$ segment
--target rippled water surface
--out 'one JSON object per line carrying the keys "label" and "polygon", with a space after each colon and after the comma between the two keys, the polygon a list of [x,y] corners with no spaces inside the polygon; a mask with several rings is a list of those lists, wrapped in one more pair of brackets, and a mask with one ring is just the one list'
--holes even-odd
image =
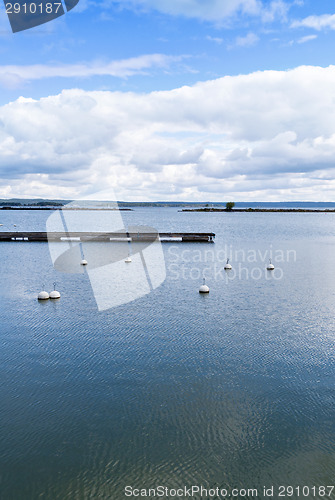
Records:
{"label": "rippled water surface", "polygon": [[[6,500],[50,500],[123,499],[125,486],[148,488],[161,484],[170,487],[199,484],[209,487],[258,488],[261,493],[264,485],[332,485],[335,480],[334,355],[335,335],[335,214],[241,213],[181,213],[175,208],[140,208],[122,214],[126,224],[148,224],[162,231],[212,231],[216,233],[216,244],[180,243],[163,243],[168,278],[159,288],[134,302],[99,313],[87,274],[78,275],[62,274],[53,269],[47,243],[0,243],[1,280],[0,303],[0,377],[1,383],[0,498]],[[4,211],[1,215],[2,230],[43,230],[50,212]],[[36,296],[43,286],[50,290],[54,280],[63,296],[56,302],[38,303]],[[205,273],[210,295],[202,296],[197,292]],[[228,275],[222,270],[227,254],[231,254],[232,271]],[[277,274],[264,270],[271,252]]]}

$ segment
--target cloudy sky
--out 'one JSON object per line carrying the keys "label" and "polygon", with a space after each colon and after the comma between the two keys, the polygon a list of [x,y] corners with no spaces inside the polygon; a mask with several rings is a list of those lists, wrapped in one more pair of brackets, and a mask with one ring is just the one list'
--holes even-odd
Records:
{"label": "cloudy sky", "polygon": [[0,13],[0,198],[21,197],[63,198],[67,199],[84,198],[111,187],[119,200],[270,201],[335,201],[335,24],[334,1],[329,0],[81,0],[78,6],[64,16],[37,28],[13,34],[3,7]]}

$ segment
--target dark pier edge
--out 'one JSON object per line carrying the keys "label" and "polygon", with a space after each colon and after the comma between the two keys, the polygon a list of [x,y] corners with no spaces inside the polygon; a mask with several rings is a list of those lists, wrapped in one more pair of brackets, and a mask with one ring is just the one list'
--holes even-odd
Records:
{"label": "dark pier edge", "polygon": [[207,213],[212,212],[225,212],[230,214],[235,213],[296,213],[335,213],[335,209],[310,209],[288,208],[277,208],[279,209],[271,208],[240,208],[228,210],[224,208],[220,209],[221,208],[192,208],[190,209],[183,209],[178,212],[203,212]]}
{"label": "dark pier edge", "polygon": [[61,232],[24,232],[17,231],[13,232],[0,232],[0,242],[18,241],[31,242],[62,242],[70,240],[84,242],[116,242],[121,240],[125,241],[127,239],[134,242],[144,241],[151,242],[157,241],[158,239],[162,242],[205,242],[210,243],[214,242],[215,237],[215,233],[193,233],[155,232],[116,232],[112,233],[76,232],[71,232],[67,233]]}

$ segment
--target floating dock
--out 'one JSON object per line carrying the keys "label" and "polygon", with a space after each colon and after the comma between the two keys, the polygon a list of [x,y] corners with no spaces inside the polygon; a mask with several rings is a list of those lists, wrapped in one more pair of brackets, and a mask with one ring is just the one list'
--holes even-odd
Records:
{"label": "floating dock", "polygon": [[62,242],[66,241],[95,242],[112,242],[123,241],[138,242],[142,241],[151,242],[158,240],[162,242],[214,242],[215,233],[196,233],[152,232],[107,232],[105,233],[93,232],[24,232],[14,231],[16,232],[0,232],[0,242],[16,241],[39,242]]}

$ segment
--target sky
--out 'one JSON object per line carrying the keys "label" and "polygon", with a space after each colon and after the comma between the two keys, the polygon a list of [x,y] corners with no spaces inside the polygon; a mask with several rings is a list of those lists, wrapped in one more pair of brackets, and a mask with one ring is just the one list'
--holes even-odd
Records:
{"label": "sky", "polygon": [[334,1],[328,0],[80,0],[77,6],[66,14],[44,25],[13,34],[2,3],[0,11],[0,197],[75,199],[106,197],[109,188],[118,200],[137,201],[335,201],[335,24]]}

